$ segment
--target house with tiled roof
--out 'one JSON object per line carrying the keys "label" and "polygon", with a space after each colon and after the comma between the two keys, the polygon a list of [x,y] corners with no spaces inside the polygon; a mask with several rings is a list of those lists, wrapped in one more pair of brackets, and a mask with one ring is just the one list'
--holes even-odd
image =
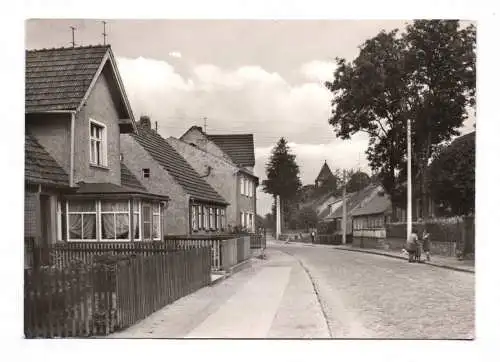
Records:
{"label": "house with tiled roof", "polygon": [[363,247],[369,244],[375,243],[379,240],[385,239],[386,235],[386,224],[390,221],[392,210],[392,206],[390,197],[384,190],[382,186],[378,186],[375,191],[372,197],[358,205],[352,212],[353,245],[360,247]]}
{"label": "house with tiled roof", "polygon": [[[374,197],[380,190],[382,186],[375,184],[371,184],[357,192],[347,194],[345,199],[346,207],[346,214],[347,218],[346,223],[346,230],[347,240],[351,242],[353,234],[353,214],[354,210],[363,205]],[[337,241],[340,241],[342,233],[343,203],[343,198],[337,199],[329,205],[330,213],[321,220],[322,228],[326,230],[333,235],[337,235]]]}
{"label": "house with tiled roof", "polygon": [[206,174],[205,180],[229,202],[227,213],[227,224],[251,231],[255,231],[256,207],[257,198],[256,193],[259,180],[254,172],[255,158],[254,140],[252,134],[222,134],[214,135],[205,133],[200,126],[193,126],[178,139],[170,138],[169,141],[197,171],[202,174]]}
{"label": "house with tiled roof", "polygon": [[170,196],[169,206],[166,211],[166,218],[165,231],[167,235],[219,234],[227,231],[227,218],[226,209],[229,202],[214,189],[206,179],[211,175],[198,172],[187,162],[183,153],[178,151],[168,140],[164,138],[155,130],[151,128],[151,120],[147,117],[141,117],[135,133],[122,135],[121,144],[124,163],[130,171],[144,186],[150,193],[164,193]]}
{"label": "house with tiled roof", "polygon": [[121,160],[120,135],[136,132],[135,120],[110,46],[86,46],[82,47],[32,50],[26,50],[25,97],[25,236],[34,239],[39,246],[57,242],[88,241],[126,241],[162,239],[164,212],[169,195],[149,193],[135,176],[130,173]]}

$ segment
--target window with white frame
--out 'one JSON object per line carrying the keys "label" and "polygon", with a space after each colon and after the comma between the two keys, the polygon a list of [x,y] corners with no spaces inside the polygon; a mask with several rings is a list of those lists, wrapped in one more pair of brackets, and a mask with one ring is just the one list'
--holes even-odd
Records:
{"label": "window with white frame", "polygon": [[192,205],[191,208],[191,215],[192,231],[197,231],[198,229],[198,219],[197,212],[198,208],[197,205]]}
{"label": "window with white frame", "polygon": [[252,181],[250,179],[249,181],[249,197],[253,197],[254,185]]}
{"label": "window with white frame", "polygon": [[217,207],[215,216],[216,220],[216,228],[217,230],[221,230],[222,229],[221,222],[221,209],[218,208]]}
{"label": "window with white frame", "polygon": [[141,214],[140,209],[141,211],[140,205],[140,201],[138,200],[134,200],[132,204],[133,214],[133,236],[134,240],[141,240]]}
{"label": "window with white frame", "polygon": [[221,230],[224,230],[225,228],[226,223],[225,216],[225,209],[222,209],[220,210],[221,214]]}
{"label": "window with white frame", "polygon": [[72,201],[67,203],[66,208],[67,206],[67,240],[84,240],[93,241],[97,240],[97,209],[95,201]]}
{"label": "window with white frame", "polygon": [[245,195],[245,180],[242,175],[241,177],[240,175],[240,191],[241,195]]}
{"label": "window with white frame", "polygon": [[103,166],[107,166],[107,151],[106,130],[106,126],[94,120],[90,120],[89,124],[90,146],[90,163],[94,165]]}
{"label": "window with white frame", "polygon": [[241,226],[244,227],[245,225],[245,214],[242,212],[240,212],[240,216]]}
{"label": "window with white frame", "polygon": [[161,230],[161,215],[160,204],[143,203],[142,209],[142,213],[143,237],[144,240],[160,240]]}
{"label": "window with white frame", "polygon": [[61,200],[57,200],[57,210],[56,208],[57,215],[57,240],[60,241],[64,240],[66,236],[66,211]]}
{"label": "window with white frame", "polygon": [[208,207],[205,206],[203,209],[203,214],[204,218],[203,219],[204,223],[203,226],[205,230],[208,230],[209,228],[209,218]]}
{"label": "window with white frame", "polygon": [[251,213],[249,213],[249,227],[250,231],[253,231],[253,214]]}
{"label": "window with white frame", "polygon": [[101,240],[105,241],[122,240],[130,240],[130,205],[129,201],[100,201]]}
{"label": "window with white frame", "polygon": [[198,216],[198,230],[203,229],[203,210],[201,205],[198,205],[197,218]]}

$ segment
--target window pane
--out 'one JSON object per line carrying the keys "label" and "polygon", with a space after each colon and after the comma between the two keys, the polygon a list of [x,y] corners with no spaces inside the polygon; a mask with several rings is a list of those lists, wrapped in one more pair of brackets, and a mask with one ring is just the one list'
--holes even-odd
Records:
{"label": "window pane", "polygon": [[102,236],[101,234],[102,239],[114,239],[115,237],[115,231],[114,214],[102,214],[101,217],[101,226]]}
{"label": "window pane", "polygon": [[95,163],[96,161],[96,154],[95,147],[96,149],[95,141],[93,140],[91,140],[91,145],[90,149],[91,153],[90,158],[91,162]]}
{"label": "window pane", "polygon": [[116,239],[129,239],[129,218],[128,214],[117,214],[116,217]]}
{"label": "window pane", "polygon": [[90,214],[84,214],[83,216],[82,214],[83,221],[82,225],[83,229],[82,235],[83,234],[82,240],[83,239],[96,239],[96,215]]}
{"label": "window pane", "polygon": [[133,225],[134,235],[134,239],[138,240],[140,239],[139,220],[139,215],[138,213],[134,213],[133,216]]}
{"label": "window pane", "polygon": [[151,223],[149,222],[144,222],[143,225],[143,236],[145,240],[147,240],[151,239],[151,233],[152,235],[151,227]]}
{"label": "window pane", "polygon": [[102,201],[101,204],[101,211],[106,212],[115,211],[115,212],[119,211],[124,212],[128,212],[128,201]]}
{"label": "window pane", "polygon": [[81,221],[81,215],[69,215],[69,235],[70,239],[81,239],[82,237],[82,231],[81,226],[82,228]]}
{"label": "window pane", "polygon": [[153,223],[152,238],[155,239],[159,239],[160,237],[160,217],[159,215],[155,215],[153,218]]}
{"label": "window pane", "polygon": [[151,206],[149,205],[143,205],[143,221],[146,222],[151,222]]}
{"label": "window pane", "polygon": [[140,210],[140,205],[139,200],[133,200],[132,205],[133,212],[139,212]]}
{"label": "window pane", "polygon": [[103,164],[102,163],[102,143],[99,141],[97,141],[96,144],[96,163],[99,165]]}
{"label": "window pane", "polygon": [[69,212],[95,212],[96,210],[96,206],[95,201],[69,201]]}

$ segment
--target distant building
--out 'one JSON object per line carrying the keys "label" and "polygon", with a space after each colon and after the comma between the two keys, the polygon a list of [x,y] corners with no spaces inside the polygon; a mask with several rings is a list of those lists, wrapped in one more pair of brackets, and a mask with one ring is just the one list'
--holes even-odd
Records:
{"label": "distant building", "polygon": [[321,188],[330,185],[334,188],[336,188],[337,184],[337,178],[335,177],[327,164],[326,159],[325,162],[322,167],[318,175],[315,180],[315,187],[317,188]]}

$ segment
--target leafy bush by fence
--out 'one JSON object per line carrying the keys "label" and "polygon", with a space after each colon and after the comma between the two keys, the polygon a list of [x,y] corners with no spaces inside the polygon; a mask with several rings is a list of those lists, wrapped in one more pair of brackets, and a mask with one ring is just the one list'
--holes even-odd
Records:
{"label": "leafy bush by fence", "polygon": [[64,269],[55,266],[25,269],[24,302],[24,329],[26,338],[81,337],[93,335],[106,335],[114,331],[131,325],[164,306],[210,283],[211,273],[210,249],[205,247],[150,255],[126,256],[102,256],[99,263],[88,264],[84,262],[73,262],[65,264]]}

